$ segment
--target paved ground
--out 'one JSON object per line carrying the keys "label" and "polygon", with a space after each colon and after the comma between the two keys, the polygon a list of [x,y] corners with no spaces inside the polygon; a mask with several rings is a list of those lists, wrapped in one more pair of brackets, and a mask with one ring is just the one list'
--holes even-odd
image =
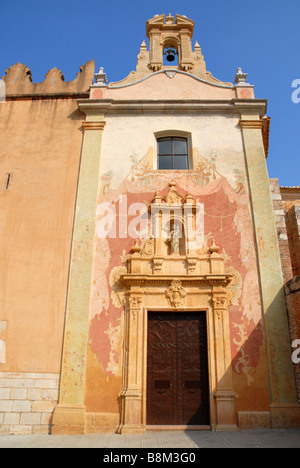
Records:
{"label": "paved ground", "polygon": [[300,448],[300,429],[262,430],[241,431],[232,433],[226,432],[219,433],[206,431],[164,432],[149,432],[145,434],[137,435],[118,435],[114,434],[71,436],[52,436],[42,435],[20,436],[0,436],[0,448],[91,448],[114,449],[135,449],[139,448],[154,449],[170,449],[177,448],[181,449],[214,448]]}

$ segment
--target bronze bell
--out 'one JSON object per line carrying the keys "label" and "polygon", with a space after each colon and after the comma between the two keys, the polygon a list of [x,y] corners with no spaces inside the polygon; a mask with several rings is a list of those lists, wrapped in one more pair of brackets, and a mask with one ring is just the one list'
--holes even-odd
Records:
{"label": "bronze bell", "polygon": [[165,53],[166,57],[166,60],[169,62],[173,62],[175,59],[176,51],[172,47],[168,47]]}

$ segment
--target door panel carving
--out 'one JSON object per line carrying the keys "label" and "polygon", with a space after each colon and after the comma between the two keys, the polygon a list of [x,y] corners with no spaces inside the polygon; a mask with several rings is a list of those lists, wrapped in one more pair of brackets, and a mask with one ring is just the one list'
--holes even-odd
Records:
{"label": "door panel carving", "polygon": [[152,425],[209,425],[209,393],[206,319],[205,313],[150,313],[148,327],[148,354],[147,377],[147,424]]}

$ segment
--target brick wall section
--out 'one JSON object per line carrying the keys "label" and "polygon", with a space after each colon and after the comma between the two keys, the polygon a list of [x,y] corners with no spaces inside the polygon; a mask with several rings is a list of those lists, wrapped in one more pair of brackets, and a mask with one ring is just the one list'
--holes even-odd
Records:
{"label": "brick wall section", "polygon": [[286,222],[290,244],[290,248],[291,258],[293,270],[294,275],[296,276],[300,275],[300,206],[295,205],[287,202],[288,203],[284,203],[286,210]]}
{"label": "brick wall section", "polygon": [[[297,339],[300,339],[300,275],[291,280],[285,286],[287,306],[288,306],[289,321],[290,325],[291,342]],[[295,376],[298,395],[298,401],[300,404],[300,364],[294,364]]]}
{"label": "brick wall section", "polygon": [[30,435],[31,434],[49,434],[53,410],[57,403],[58,399],[59,375],[54,374],[20,373],[0,372],[0,434]]}
{"label": "brick wall section", "polygon": [[278,237],[280,253],[283,275],[284,283],[292,279],[294,275],[292,266],[288,236],[288,233],[286,223],[286,218],[282,199],[279,184],[278,179],[270,179],[270,185],[273,204]]}

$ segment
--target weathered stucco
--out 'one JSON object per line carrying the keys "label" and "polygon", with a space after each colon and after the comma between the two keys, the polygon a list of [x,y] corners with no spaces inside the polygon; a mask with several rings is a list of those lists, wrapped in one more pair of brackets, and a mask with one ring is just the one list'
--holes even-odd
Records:
{"label": "weathered stucco", "polygon": [[[233,368],[235,388],[239,396],[236,405],[239,411],[247,410],[247,401],[254,389],[259,389],[253,410],[268,410],[269,398],[267,379],[261,376],[267,373],[265,347],[263,337],[262,311],[247,179],[243,152],[241,131],[238,127],[238,117],[206,116],[197,117],[179,116],[138,116],[134,118],[107,117],[102,146],[99,204],[106,202],[114,203],[118,211],[120,197],[126,195],[128,206],[135,201],[150,203],[157,189],[163,194],[172,178],[185,196],[189,191],[194,198],[204,203],[205,217],[205,236],[212,235],[228,259],[227,268],[237,272],[237,283],[233,302],[229,309]],[[101,387],[100,393],[110,385],[110,376],[122,376],[123,338],[123,314],[122,289],[118,290],[115,280],[124,268],[124,255],[129,252],[134,243],[134,239],[100,239],[96,239],[91,309],[90,338],[91,349],[108,378],[106,385]],[[155,132],[169,129],[192,132],[193,169],[184,174],[177,171],[158,171],[152,167],[156,164]],[[88,408],[100,390],[89,378],[86,383],[88,390],[86,402]],[[117,401],[117,394],[111,391],[111,401]],[[102,398],[99,398],[97,407],[100,412]],[[95,403],[91,406],[95,412]]]}
{"label": "weathered stucco", "polygon": [[1,371],[20,372],[60,372],[67,281],[73,222],[82,137],[82,115],[73,100],[48,100],[7,101],[0,105],[0,137],[1,143],[0,172],[3,183],[7,172],[13,174],[9,190],[1,190],[0,218],[1,222],[1,290],[0,294],[1,308],[0,319],[7,321],[6,336],[6,347],[7,363],[1,365]]}

